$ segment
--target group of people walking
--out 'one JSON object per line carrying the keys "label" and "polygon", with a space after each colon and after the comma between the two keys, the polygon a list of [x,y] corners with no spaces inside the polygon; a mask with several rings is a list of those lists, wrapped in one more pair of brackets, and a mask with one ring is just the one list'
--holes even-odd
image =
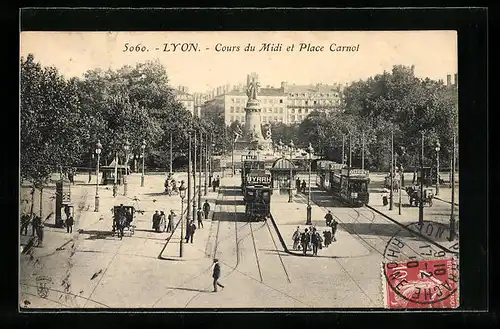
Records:
{"label": "group of people walking", "polygon": [[155,214],[154,212],[152,220],[153,224],[152,227],[155,231],[156,232],[172,232],[173,230],[174,217],[176,216],[173,210],[171,210],[168,216],[169,217],[166,217],[164,211],[161,211],[155,210]]}
{"label": "group of people walking", "polygon": [[21,217],[21,230],[20,234],[27,236],[28,234],[28,227],[31,223],[32,229],[31,235],[33,238],[36,234],[37,240],[37,245],[38,247],[42,246],[43,242],[44,229],[44,225],[41,217],[37,215],[33,215],[23,214]]}
{"label": "group of people walking", "polygon": [[296,182],[295,182],[297,193],[303,192],[301,193],[306,193],[307,184],[306,184],[305,180],[301,180],[303,181],[301,182],[300,178],[297,178]]}
{"label": "group of people walking", "polygon": [[305,228],[304,232],[300,232],[300,228],[298,225],[296,231],[292,234],[293,246],[293,250],[302,251],[305,256],[308,251],[312,251],[312,255],[315,256],[317,255],[319,249],[323,248],[323,242],[325,247],[328,247],[331,243],[336,241],[335,235],[337,228],[338,223],[333,217],[330,210],[325,216],[326,226],[331,228],[331,231],[327,230],[323,231],[323,238],[320,234],[317,229],[313,226],[309,226],[309,228]]}
{"label": "group of people walking", "polygon": [[[174,223],[176,215],[172,209],[166,218],[164,211],[160,211],[156,210],[152,218],[152,227],[157,233],[164,232],[171,233],[174,229]],[[210,211],[210,205],[206,199],[202,207],[199,207],[196,215],[197,223],[197,227],[193,220],[190,221],[186,230],[186,243],[190,240],[192,244],[195,229],[198,228],[198,229],[203,228],[203,219],[208,219]]]}

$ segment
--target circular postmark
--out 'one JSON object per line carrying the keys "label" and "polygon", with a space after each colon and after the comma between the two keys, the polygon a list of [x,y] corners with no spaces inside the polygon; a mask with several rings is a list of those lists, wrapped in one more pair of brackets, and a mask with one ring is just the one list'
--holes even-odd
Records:
{"label": "circular postmark", "polygon": [[423,224],[411,223],[394,234],[388,242],[384,251],[383,274],[385,285],[384,290],[386,303],[386,307],[393,308],[420,308],[424,307],[435,308],[456,308],[458,304],[459,272],[459,245],[458,234],[451,235],[449,227],[443,224],[424,220]]}

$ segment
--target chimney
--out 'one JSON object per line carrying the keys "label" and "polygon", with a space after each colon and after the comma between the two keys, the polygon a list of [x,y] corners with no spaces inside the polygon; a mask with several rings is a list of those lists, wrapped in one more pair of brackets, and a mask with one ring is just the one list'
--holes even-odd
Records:
{"label": "chimney", "polygon": [[457,85],[458,85],[458,75],[456,72],[454,75],[454,84]]}
{"label": "chimney", "polygon": [[287,82],[286,81],[282,81],[281,84],[281,88],[285,91],[287,88]]}
{"label": "chimney", "polygon": [[447,77],[447,86],[451,85],[451,74],[448,74]]}

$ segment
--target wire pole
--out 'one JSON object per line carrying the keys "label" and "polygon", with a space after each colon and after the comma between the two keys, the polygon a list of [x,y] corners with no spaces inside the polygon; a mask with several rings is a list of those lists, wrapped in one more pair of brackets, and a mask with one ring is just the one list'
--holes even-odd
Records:
{"label": "wire pole", "polygon": [[423,195],[424,189],[423,191],[424,170],[423,166],[424,150],[424,133],[422,130],[421,137],[421,144],[420,165],[420,193],[419,214],[419,225],[423,225],[424,208],[423,207]]}
{"label": "wire pole", "polygon": [[391,184],[390,191],[390,201],[389,210],[393,210],[393,192],[394,184],[393,180],[394,172],[394,157],[393,134],[393,130],[391,130],[391,154],[390,179]]}
{"label": "wire pole", "polygon": [[454,209],[455,203],[454,205],[455,197],[455,176],[456,148],[456,140],[455,131],[453,134],[453,140],[452,161],[452,165],[451,172],[452,170],[451,181],[452,190],[451,193],[452,193],[451,198],[451,206],[450,227],[450,238],[449,236],[450,241],[454,241],[456,234],[455,222],[454,213]]}

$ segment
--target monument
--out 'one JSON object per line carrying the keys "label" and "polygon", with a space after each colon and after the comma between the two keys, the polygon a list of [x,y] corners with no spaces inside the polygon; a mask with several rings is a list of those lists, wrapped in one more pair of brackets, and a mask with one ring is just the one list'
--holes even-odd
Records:
{"label": "monument", "polygon": [[246,92],[248,99],[245,109],[245,123],[243,129],[237,132],[236,133],[235,149],[241,151],[261,150],[264,151],[272,149],[272,141],[270,137],[264,138],[261,125],[261,111],[260,102],[257,97],[259,88],[258,76],[254,73],[247,75],[247,87]]}

